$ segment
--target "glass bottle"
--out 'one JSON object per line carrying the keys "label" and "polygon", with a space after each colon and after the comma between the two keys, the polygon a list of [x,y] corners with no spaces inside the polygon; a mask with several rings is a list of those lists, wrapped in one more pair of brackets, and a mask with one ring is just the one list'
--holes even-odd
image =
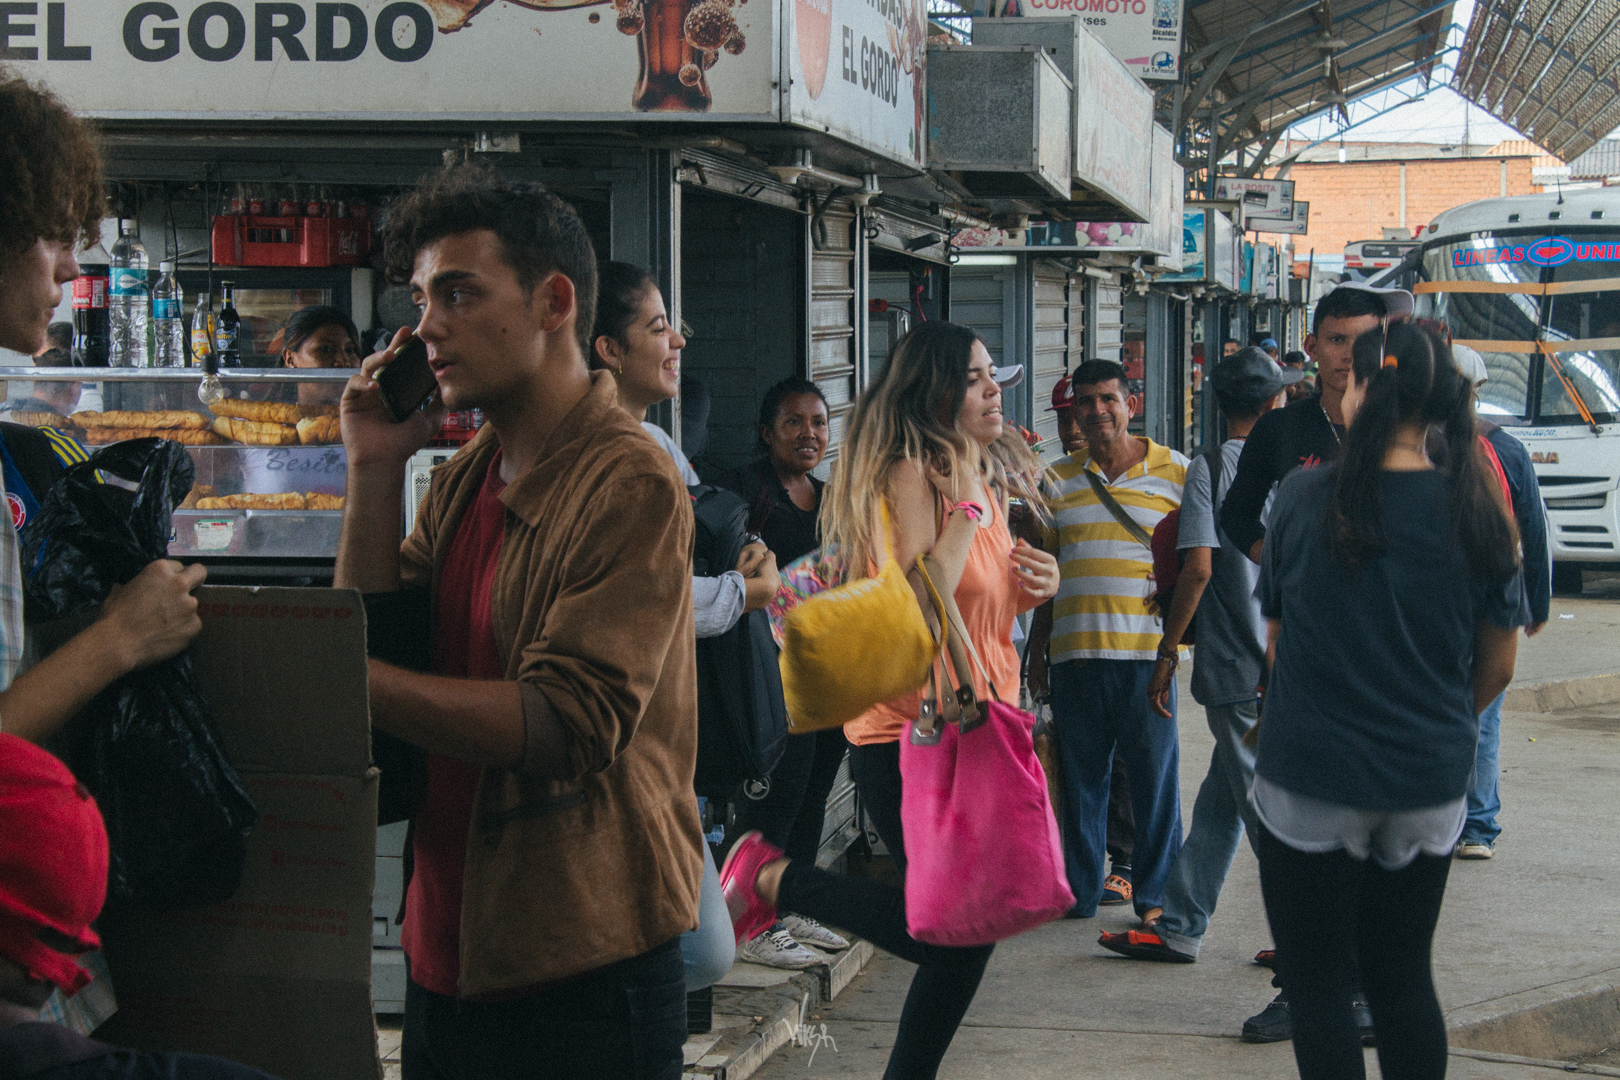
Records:
{"label": "glass bottle", "polygon": [[215,351],[218,367],[240,367],[240,318],[234,306],[234,283],[227,281],[222,283],[222,297],[221,308],[215,320]]}
{"label": "glass bottle", "polygon": [[[692,5],[689,0],[643,0],[643,24],[638,35],[640,74],[632,99],[633,107],[640,111],[670,111],[707,112],[713,102],[702,66],[702,55],[685,40],[684,25]],[[696,79],[692,85],[685,84],[680,77],[682,69],[688,66],[696,68]]]}

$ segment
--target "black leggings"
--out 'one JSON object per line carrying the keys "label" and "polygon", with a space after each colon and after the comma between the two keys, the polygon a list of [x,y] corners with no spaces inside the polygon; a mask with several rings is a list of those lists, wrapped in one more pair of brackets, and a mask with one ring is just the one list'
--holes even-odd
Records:
{"label": "black leggings", "polygon": [[[818,869],[810,861],[793,860],[782,875],[778,906],[851,931],[899,958],[917,964],[883,1080],[932,1080],[977,989],[994,947],[953,948],[920,943],[906,931],[904,890],[872,880],[832,874]],[[899,868],[904,869],[905,859],[900,813],[899,743],[884,743],[851,747],[851,770],[862,804]]]}
{"label": "black leggings", "polygon": [[734,799],[737,835],[757,828],[771,844],[783,848],[789,858],[814,861],[820,847],[827,802],[847,745],[841,726],[788,737],[786,749],[769,776],[769,787],[762,799],[754,800],[744,795]]}
{"label": "black leggings", "polygon": [[1384,870],[1373,861],[1359,862],[1342,850],[1314,855],[1289,848],[1262,826],[1258,840],[1263,898],[1276,947],[1280,981],[1288,995],[1294,1028],[1294,1050],[1301,1080],[1365,1080],[1364,1059],[1350,1007],[1359,959],[1360,976],[1375,1023],[1380,1069],[1385,1080],[1440,1080],[1447,1071],[1447,1043],[1443,1016],[1432,982],[1431,947],[1450,867],[1449,857],[1421,855],[1401,870]]}

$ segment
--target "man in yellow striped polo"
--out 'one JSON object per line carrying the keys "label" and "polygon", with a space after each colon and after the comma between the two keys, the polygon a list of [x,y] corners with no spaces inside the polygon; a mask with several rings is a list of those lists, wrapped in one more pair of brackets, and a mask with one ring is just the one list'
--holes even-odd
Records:
{"label": "man in yellow striped polo", "polygon": [[[1054,465],[1061,588],[1055,601],[1049,650],[1051,698],[1065,784],[1067,874],[1076,899],[1072,917],[1093,917],[1102,894],[1110,771],[1114,752],[1122,753],[1130,780],[1136,835],[1131,866],[1134,908],[1146,926],[1158,918],[1168,871],[1182,843],[1177,772],[1179,760],[1176,721],[1158,716],[1149,705],[1147,687],[1162,643],[1161,618],[1149,602],[1155,590],[1148,539],[1161,518],[1179,507],[1188,459],[1176,451],[1130,434],[1127,426],[1138,403],[1128,390],[1124,368],[1114,361],[1092,360],[1079,365],[1072,378],[1074,408],[1088,445]],[[1169,711],[1176,713],[1172,686]]]}

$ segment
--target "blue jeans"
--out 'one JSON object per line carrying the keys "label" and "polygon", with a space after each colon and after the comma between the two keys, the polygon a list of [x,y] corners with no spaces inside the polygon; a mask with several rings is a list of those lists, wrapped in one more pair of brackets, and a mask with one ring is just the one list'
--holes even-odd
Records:
{"label": "blue jeans", "polygon": [[1215,742],[1209,769],[1196,797],[1190,828],[1169,875],[1158,934],[1167,946],[1180,953],[1196,957],[1240,840],[1247,829],[1251,846],[1258,848],[1258,824],[1248,799],[1254,776],[1255,750],[1240,741],[1258,721],[1257,703],[1253,701],[1206,707],[1206,714]]}
{"label": "blue jeans", "polygon": [[704,866],[698,928],[681,934],[680,947],[685,973],[686,988],[688,992],[712,986],[729,973],[735,958],[735,942],[731,920],[722,892],[710,845],[706,841],[703,845]]}
{"label": "blue jeans", "polygon": [[[1131,863],[1134,906],[1139,915],[1162,905],[1166,880],[1182,841],[1178,783],[1179,752],[1176,721],[1158,716],[1148,704],[1147,687],[1154,665],[1152,660],[1089,659],[1060,662],[1050,669],[1054,726],[1061,758],[1066,810],[1064,841],[1067,876],[1076,899],[1075,913],[1081,917],[1094,916],[1101,897],[1106,857],[1106,822],[1112,760],[1116,750],[1123,755],[1130,780],[1136,833]],[[1172,682],[1169,701],[1173,717],[1177,694]]]}
{"label": "blue jeans", "polygon": [[1483,842],[1493,845],[1501,831],[1495,819],[1501,807],[1499,796],[1499,748],[1501,715],[1505,691],[1481,713],[1474,774],[1467,796],[1467,816],[1461,838],[1462,842]]}

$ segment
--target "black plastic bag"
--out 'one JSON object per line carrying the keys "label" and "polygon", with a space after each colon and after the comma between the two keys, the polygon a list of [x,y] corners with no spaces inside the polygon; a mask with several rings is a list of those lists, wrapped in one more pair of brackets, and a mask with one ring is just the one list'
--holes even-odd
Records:
{"label": "black plastic bag", "polygon": [[[237,890],[245,861],[245,839],[257,822],[258,811],[216,741],[210,711],[199,691],[189,656],[184,654],[124,676],[93,699],[79,719],[84,735],[68,751],[68,764],[99,802],[111,844],[108,904],[164,909],[223,902]],[[152,561],[165,557],[173,507],[187,495],[195,470],[182,445],[149,438],[113,444],[70,468],[45,497],[22,552],[29,615],[37,619],[66,618],[102,604],[114,585],[127,583]]]}

